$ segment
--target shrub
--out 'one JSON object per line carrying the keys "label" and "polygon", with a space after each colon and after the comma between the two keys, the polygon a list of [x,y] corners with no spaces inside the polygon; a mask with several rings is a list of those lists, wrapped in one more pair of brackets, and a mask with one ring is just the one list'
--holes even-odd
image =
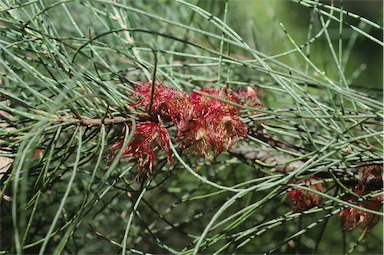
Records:
{"label": "shrub", "polygon": [[[220,1],[120,1],[95,0],[50,1],[0,1],[0,96],[1,242],[1,253],[16,254],[120,254],[171,253],[180,254],[331,253],[382,254],[382,232],[377,223],[382,223],[382,165],[383,161],[382,120],[382,83],[375,78],[382,75],[382,62],[375,62],[376,52],[382,51],[382,16],[379,22],[349,10],[346,2],[293,1],[289,2],[250,1],[244,11],[238,2]],[[365,42],[375,53],[359,55],[358,48]],[[288,18],[300,10],[307,15],[299,22]],[[252,23],[242,17],[247,10],[256,16]],[[295,25],[306,27],[301,34]]]}

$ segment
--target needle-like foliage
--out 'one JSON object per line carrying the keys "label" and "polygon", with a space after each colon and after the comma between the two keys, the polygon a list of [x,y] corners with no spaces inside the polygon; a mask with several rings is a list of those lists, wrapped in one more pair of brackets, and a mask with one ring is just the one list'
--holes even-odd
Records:
{"label": "needle-like foliage", "polygon": [[[374,63],[375,55],[382,55],[382,8],[372,8],[379,14],[371,17],[349,8],[347,1],[316,1],[308,0],[276,1],[186,1],[34,0],[28,1],[0,0],[0,181],[1,185],[0,254],[342,254],[382,254],[383,142],[383,110],[381,81],[377,81],[383,70],[382,60]],[[359,50],[364,44],[375,51],[366,58]]]}

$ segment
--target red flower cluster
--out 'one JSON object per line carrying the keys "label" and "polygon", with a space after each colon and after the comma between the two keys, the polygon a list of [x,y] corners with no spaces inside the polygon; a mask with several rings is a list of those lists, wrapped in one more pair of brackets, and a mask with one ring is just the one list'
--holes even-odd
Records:
{"label": "red flower cluster", "polygon": [[[351,230],[355,228],[361,224],[366,228],[372,228],[376,224],[377,224],[380,218],[379,216],[374,214],[350,207],[348,207],[340,211],[341,227],[344,230]],[[383,197],[379,196],[372,200],[368,200],[356,203],[357,206],[376,211],[379,211],[382,206],[382,201]],[[342,199],[345,201],[353,203],[357,201],[359,198],[351,194],[346,194]],[[356,194],[361,195],[361,190],[354,190],[354,192],[359,192]]]}
{"label": "red flower cluster", "polygon": [[[302,211],[307,210],[316,206],[319,204],[321,200],[321,196],[312,192],[302,189],[294,189],[290,191],[289,190],[288,196],[290,200],[292,206],[292,210],[295,211]],[[320,181],[320,179],[315,177],[311,177],[299,183],[298,185],[305,186],[314,190],[316,190],[322,192],[324,191],[324,187],[323,183],[320,183],[312,184]]]}
{"label": "red flower cluster", "polygon": [[178,125],[178,139],[181,143],[182,148],[191,148],[196,155],[202,154],[207,158],[211,159],[217,157],[221,152],[229,150],[239,139],[247,135],[247,129],[244,123],[236,116],[239,114],[240,108],[236,106],[211,98],[210,95],[221,98],[221,99],[238,104],[241,104],[239,97],[232,92],[228,91],[225,87],[219,91],[212,89],[201,89],[202,94],[195,92],[190,96],[190,101],[192,105],[192,113],[187,122],[182,125]]}
{"label": "red flower cluster", "polygon": [[[358,184],[354,187],[353,191],[356,195],[361,196],[367,195],[372,191],[384,188],[383,187],[382,165],[371,165],[369,166],[364,166],[359,169],[359,179]],[[350,207],[348,207],[340,211],[341,224],[342,230],[351,230],[362,224],[364,228],[372,228],[379,220],[379,216],[374,214]],[[347,194],[342,198],[343,200],[351,203],[355,203],[357,206],[376,211],[378,211],[382,208],[383,196],[379,196],[372,199],[358,202],[358,197],[351,194]]]}
{"label": "red flower cluster", "polygon": [[364,166],[359,169],[359,178],[358,187],[364,191],[369,191],[381,189],[383,188],[383,177],[382,173],[383,169],[382,170],[382,165],[366,165],[368,166]]}
{"label": "red flower cluster", "polygon": [[[202,89],[198,92],[194,92],[190,95],[180,90],[165,87],[163,84],[155,84],[152,92],[152,84],[148,82],[137,84],[134,88],[137,103],[130,105],[136,107],[144,106],[144,110],[149,113],[151,121],[148,121],[138,124],[135,131],[134,137],[123,151],[122,157],[138,157],[140,164],[140,168],[147,174],[152,173],[154,164],[156,158],[155,153],[156,147],[161,149],[168,155],[168,161],[171,160],[170,142],[166,128],[158,122],[158,117],[164,122],[172,122],[177,129],[176,140],[180,149],[186,149],[194,155],[199,156],[203,155],[207,158],[212,159],[216,157],[224,151],[228,151],[237,141],[247,135],[247,127],[237,115],[241,112],[239,106],[243,105],[260,108],[262,105],[258,99],[256,90],[249,87],[247,90],[239,90],[238,94],[230,91],[225,87],[220,90],[212,89]],[[111,147],[113,152],[122,147],[123,141],[119,141]]]}
{"label": "red flower cluster", "polygon": [[[122,157],[137,157],[139,160],[141,169],[145,169],[146,166],[149,165],[149,173],[152,173],[154,163],[156,159],[154,149],[158,146],[165,151],[168,157],[168,161],[172,160],[171,159],[170,148],[170,143],[167,131],[163,126],[158,123],[151,122],[147,121],[139,124],[136,127],[134,136],[128,145],[123,152]],[[120,150],[125,140],[121,140],[113,145],[110,149],[114,151]],[[148,174],[147,170],[143,171]]]}

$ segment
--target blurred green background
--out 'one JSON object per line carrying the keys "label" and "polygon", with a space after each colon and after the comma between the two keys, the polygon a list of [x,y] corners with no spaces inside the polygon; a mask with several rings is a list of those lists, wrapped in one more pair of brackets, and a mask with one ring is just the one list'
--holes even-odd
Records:
{"label": "blurred green background", "polygon": [[[280,26],[281,22],[299,46],[308,40],[309,22],[314,18],[314,24],[312,35],[322,28],[318,17],[313,17],[311,10],[293,1],[279,0],[236,0],[229,1],[228,24],[256,49],[268,55],[276,55],[293,48],[293,45],[287,42],[287,38]],[[351,87],[365,91],[375,97],[380,96],[383,84],[383,47],[364,37],[359,36],[353,46],[345,53],[346,46],[353,38],[354,30],[347,25],[352,25],[360,28],[382,42],[383,31],[379,29],[371,29],[364,26],[356,19],[344,15],[343,34],[342,33],[344,53],[350,55],[345,70],[345,75],[350,78]],[[344,9],[383,26],[383,1],[373,0],[344,0],[344,1],[320,1],[320,3],[329,4],[333,3],[335,7],[340,7],[340,2],[342,2]],[[323,35],[312,44],[310,59],[320,67],[331,77],[335,80],[339,80],[327,42]],[[207,1],[198,1],[198,5],[219,17],[223,17],[224,13],[225,0],[209,0]],[[339,30],[339,22],[332,20],[328,30],[331,39],[336,51],[338,50]],[[297,53],[292,55],[279,57],[279,60],[296,67],[299,63],[306,64]]]}

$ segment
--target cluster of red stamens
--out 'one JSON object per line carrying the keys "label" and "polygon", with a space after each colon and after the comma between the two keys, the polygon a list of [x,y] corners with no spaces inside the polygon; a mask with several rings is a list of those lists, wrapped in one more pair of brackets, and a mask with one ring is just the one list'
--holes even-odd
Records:
{"label": "cluster of red stamens", "polygon": [[[209,159],[213,159],[223,152],[228,150],[240,139],[247,136],[247,127],[238,116],[242,105],[257,108],[263,107],[257,97],[257,91],[251,88],[241,89],[236,94],[224,87],[220,90],[214,89],[205,89],[189,94],[180,90],[166,87],[162,84],[152,84],[147,81],[134,86],[134,96],[138,102],[130,106],[141,107],[149,114],[146,121],[137,124],[133,138],[123,152],[122,157],[133,157],[139,160],[141,172],[148,174],[152,173],[156,158],[155,151],[158,147],[166,153],[169,161],[171,160],[170,140],[167,129],[161,123],[172,123],[177,128],[175,142],[179,148],[196,156],[204,156]],[[123,141],[118,141],[111,148],[114,153],[122,148]]]}
{"label": "cluster of red stamens", "polygon": [[[383,187],[382,165],[370,165],[368,166],[364,166],[358,169],[358,180],[355,186],[351,188],[351,192],[348,193],[341,198],[344,201],[354,204],[358,207],[360,207],[374,211],[378,211],[382,208],[383,196],[379,195],[368,198],[368,195],[372,194],[377,191],[382,191]],[[340,211],[341,228],[344,230],[351,230],[359,226],[364,227],[362,229],[371,228],[379,221],[380,217],[377,215],[355,207],[346,207]],[[313,192],[306,189],[294,188],[287,193],[292,206],[292,211],[304,211],[319,205],[321,200],[321,196]],[[315,177],[311,177],[297,184],[320,192],[324,192],[324,185],[320,178]]]}
{"label": "cluster of red stamens", "polygon": [[[319,204],[321,200],[321,196],[313,192],[304,189],[296,188],[295,188],[290,191],[289,190],[288,196],[290,200],[292,206],[292,210],[295,211],[302,211],[307,210],[316,206],[319,205]],[[324,185],[319,178],[315,177],[311,177],[299,183],[298,185],[310,188],[317,191],[322,192],[324,191]]]}
{"label": "cluster of red stamens", "polygon": [[[373,191],[379,190],[383,188],[383,184],[382,167],[381,165],[371,165],[359,168],[359,179],[358,183],[352,190],[354,194],[348,194],[342,197],[343,200],[354,204],[357,206],[375,211],[379,211],[382,207],[383,197],[382,195],[378,196],[368,199],[363,200],[358,198],[367,195]],[[341,224],[342,230],[350,230],[355,228],[361,224],[363,228],[371,228],[379,221],[380,217],[377,215],[352,207],[348,207],[340,211]]]}
{"label": "cluster of red stamens", "polygon": [[[156,159],[156,153],[160,150],[164,151],[169,163],[172,159],[169,132],[163,123],[169,123],[176,127],[176,131],[171,132],[175,135],[174,141],[179,149],[195,156],[203,156],[209,159],[214,159],[223,152],[229,150],[239,140],[247,136],[247,127],[238,116],[242,106],[257,108],[263,107],[257,97],[257,90],[251,88],[241,89],[236,93],[230,91],[225,87],[219,90],[215,89],[204,89],[188,94],[180,90],[166,87],[162,84],[153,84],[146,82],[134,86],[134,98],[138,101],[130,106],[141,107],[149,115],[136,125],[132,139],[123,150],[122,157],[136,158],[139,162],[140,172],[148,175],[152,174]],[[378,212],[382,206],[383,196],[377,196],[366,201],[360,198],[374,191],[370,187],[379,185],[381,190],[383,184],[382,173],[382,166],[375,165],[359,168],[359,179],[357,185],[352,189],[353,193],[345,195],[342,199],[347,202],[354,203],[358,206]],[[379,218],[373,214],[350,206],[340,211],[341,229],[350,230],[361,224],[366,228],[370,228],[378,222]],[[321,196],[309,190],[300,188],[293,188],[287,193],[294,211],[304,211],[319,205]],[[324,193],[324,185],[320,178],[311,177],[297,184]],[[113,156],[122,148],[124,141],[122,140],[115,143],[111,148]]]}

